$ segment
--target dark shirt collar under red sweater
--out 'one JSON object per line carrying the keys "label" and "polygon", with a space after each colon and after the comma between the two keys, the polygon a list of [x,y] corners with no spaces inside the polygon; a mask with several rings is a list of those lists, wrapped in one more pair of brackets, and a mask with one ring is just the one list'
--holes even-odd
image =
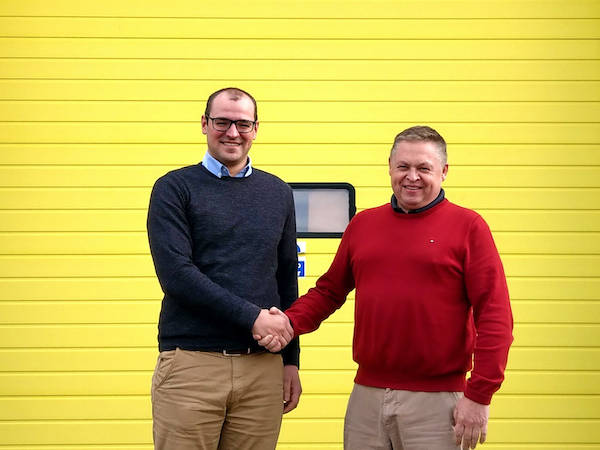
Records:
{"label": "dark shirt collar under red sweater", "polygon": [[394,211],[401,214],[414,214],[418,213],[423,212],[433,207],[443,201],[445,197],[444,189],[440,189],[440,192],[436,198],[426,206],[406,212],[399,207],[397,200],[394,194],[392,194],[391,201],[391,205]]}

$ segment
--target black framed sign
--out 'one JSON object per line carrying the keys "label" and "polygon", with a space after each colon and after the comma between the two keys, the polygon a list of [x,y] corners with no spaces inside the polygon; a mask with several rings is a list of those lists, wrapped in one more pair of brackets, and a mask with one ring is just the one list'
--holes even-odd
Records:
{"label": "black framed sign", "polygon": [[301,238],[337,238],[341,237],[346,227],[356,212],[355,197],[355,189],[350,183],[315,183],[303,182],[301,183],[287,183],[292,187],[295,205],[297,236]]}

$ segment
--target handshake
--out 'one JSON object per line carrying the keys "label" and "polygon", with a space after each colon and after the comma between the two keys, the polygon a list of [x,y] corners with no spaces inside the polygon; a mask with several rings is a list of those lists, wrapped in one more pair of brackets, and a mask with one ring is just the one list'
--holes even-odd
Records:
{"label": "handshake", "polygon": [[268,310],[262,308],[252,328],[252,333],[255,340],[262,346],[271,352],[277,352],[284,348],[294,337],[294,331],[287,316],[282,311],[275,307],[272,307]]}

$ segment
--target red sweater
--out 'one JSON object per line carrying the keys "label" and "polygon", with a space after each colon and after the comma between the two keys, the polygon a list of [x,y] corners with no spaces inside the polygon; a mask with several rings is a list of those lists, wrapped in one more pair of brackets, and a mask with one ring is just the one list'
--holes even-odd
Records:
{"label": "red sweater", "polygon": [[[366,210],[354,217],[345,232],[331,267],[305,295],[301,297],[286,311],[297,335],[313,331],[330,315],[343,304],[348,293],[356,287],[355,318],[353,357],[359,366],[355,380],[359,384],[376,387],[418,391],[464,391],[467,398],[482,404],[489,404],[493,393],[500,387],[512,338],[512,315],[503,267],[488,226],[477,213],[445,201],[417,215],[396,213],[389,204]],[[465,384],[465,375],[472,368],[471,377]]]}

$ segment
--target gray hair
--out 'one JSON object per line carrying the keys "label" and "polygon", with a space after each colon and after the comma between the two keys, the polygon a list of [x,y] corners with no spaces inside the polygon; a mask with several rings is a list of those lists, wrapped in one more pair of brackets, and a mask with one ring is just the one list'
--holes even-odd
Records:
{"label": "gray hair", "polygon": [[408,128],[404,130],[395,136],[394,142],[390,152],[390,157],[392,156],[398,144],[402,142],[429,142],[434,143],[443,167],[447,164],[447,158],[446,143],[442,136],[434,129],[428,126],[423,126],[419,125]]}

